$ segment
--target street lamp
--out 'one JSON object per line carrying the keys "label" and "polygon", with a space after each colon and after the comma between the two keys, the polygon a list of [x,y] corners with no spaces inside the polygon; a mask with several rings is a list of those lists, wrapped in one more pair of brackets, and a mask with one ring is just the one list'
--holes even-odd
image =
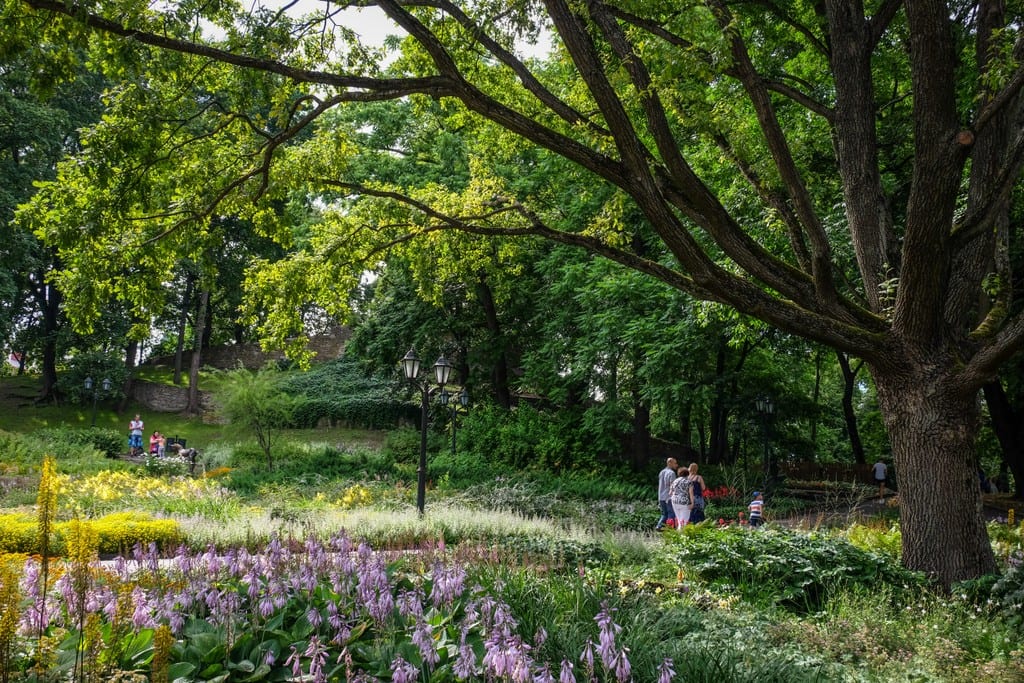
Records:
{"label": "street lamp", "polygon": [[[421,436],[417,488],[417,508],[420,514],[424,515],[426,482],[426,452],[430,385],[429,378],[419,379],[420,360],[412,347],[400,361],[404,375],[409,381],[421,391]],[[437,385],[443,390],[449,378],[452,366],[442,355],[434,365],[435,380]]]}
{"label": "street lamp", "polygon": [[758,413],[761,417],[762,422],[764,449],[763,463],[764,473],[764,488],[767,489],[770,476],[774,477],[774,464],[771,457],[771,452],[769,440],[769,422],[774,412],[775,407],[771,398],[767,396],[759,396],[755,402],[755,406]]}
{"label": "street lamp", "polygon": [[451,450],[453,457],[456,453],[456,443],[457,421],[460,405],[463,412],[468,412],[469,396],[467,389],[463,388],[454,398],[447,390],[443,389],[440,394],[440,399],[443,406],[450,407],[451,418],[452,444]]}
{"label": "street lamp", "polygon": [[[93,391],[93,401],[91,425],[94,428],[96,424],[98,396],[100,391],[100,386],[96,386],[92,378],[87,376],[84,381],[84,386],[87,391]],[[111,380],[108,378],[104,378],[101,384],[103,393],[109,392],[111,385]]]}

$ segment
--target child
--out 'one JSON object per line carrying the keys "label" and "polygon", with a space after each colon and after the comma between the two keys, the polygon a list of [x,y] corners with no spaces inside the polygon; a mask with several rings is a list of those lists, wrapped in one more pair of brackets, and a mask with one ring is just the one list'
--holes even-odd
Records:
{"label": "child", "polygon": [[763,521],[762,513],[763,511],[763,498],[760,491],[755,491],[753,494],[753,499],[748,506],[749,518],[749,525],[752,527],[757,527],[761,525]]}

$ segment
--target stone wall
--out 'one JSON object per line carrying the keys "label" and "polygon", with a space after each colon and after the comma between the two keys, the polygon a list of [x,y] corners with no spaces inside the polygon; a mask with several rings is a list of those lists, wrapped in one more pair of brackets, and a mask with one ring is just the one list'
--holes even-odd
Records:
{"label": "stone wall", "polygon": [[[259,369],[268,362],[282,359],[284,355],[279,351],[264,352],[257,344],[233,344],[202,350],[202,365],[220,369],[232,369],[240,366],[250,369]],[[351,334],[350,327],[338,326],[321,335],[311,338],[309,348],[317,354],[313,362],[334,359],[341,355]],[[164,365],[173,366],[174,355],[150,358],[145,364],[150,365]],[[183,369],[187,369],[191,362],[191,351],[185,351],[183,355]]]}
{"label": "stone wall", "polygon": [[[132,384],[132,398],[146,409],[156,412],[165,412],[170,413],[183,412],[188,406],[188,388],[139,380],[135,380]],[[212,396],[209,392],[199,391],[200,405],[204,412],[213,411],[215,407],[212,400]]]}

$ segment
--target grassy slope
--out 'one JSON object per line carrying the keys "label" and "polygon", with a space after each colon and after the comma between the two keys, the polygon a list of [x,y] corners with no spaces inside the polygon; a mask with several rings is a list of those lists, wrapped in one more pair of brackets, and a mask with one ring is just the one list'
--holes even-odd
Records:
{"label": "grassy slope", "polygon": [[[0,377],[0,430],[21,433],[27,433],[47,427],[90,427],[92,415],[92,406],[67,403],[60,405],[36,403],[40,388],[40,377],[33,375]],[[125,432],[127,441],[127,423],[137,411],[146,423],[146,438],[155,429],[170,437],[180,437],[188,440],[188,445],[202,448],[218,442],[243,442],[249,440],[248,435],[241,433],[211,416],[196,417],[175,413],[154,412],[130,401],[123,411],[117,412],[115,403],[102,401],[97,405],[96,426]],[[286,440],[335,443],[379,449],[385,439],[382,432],[343,428],[286,430],[281,434]],[[144,380],[171,383],[170,371],[146,368]]]}

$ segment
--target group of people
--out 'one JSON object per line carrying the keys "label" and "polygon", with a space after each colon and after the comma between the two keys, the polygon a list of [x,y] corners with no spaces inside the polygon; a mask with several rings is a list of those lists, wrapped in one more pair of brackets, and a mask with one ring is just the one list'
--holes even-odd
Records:
{"label": "group of people", "polygon": [[[129,423],[129,454],[132,456],[139,456],[143,454],[143,442],[144,422],[137,413]],[[149,454],[161,457],[165,456],[167,445],[167,440],[165,436],[158,431],[154,431],[149,440]]]}
{"label": "group of people", "polygon": [[[675,458],[669,457],[663,470],[658,475],[658,498],[661,515],[655,529],[660,530],[667,526],[674,526],[680,530],[688,524],[705,521],[705,492],[707,488],[697,463],[691,463],[687,466],[679,466]],[[760,491],[755,491],[748,507],[748,521],[751,526],[759,526],[763,519],[763,497]]]}

